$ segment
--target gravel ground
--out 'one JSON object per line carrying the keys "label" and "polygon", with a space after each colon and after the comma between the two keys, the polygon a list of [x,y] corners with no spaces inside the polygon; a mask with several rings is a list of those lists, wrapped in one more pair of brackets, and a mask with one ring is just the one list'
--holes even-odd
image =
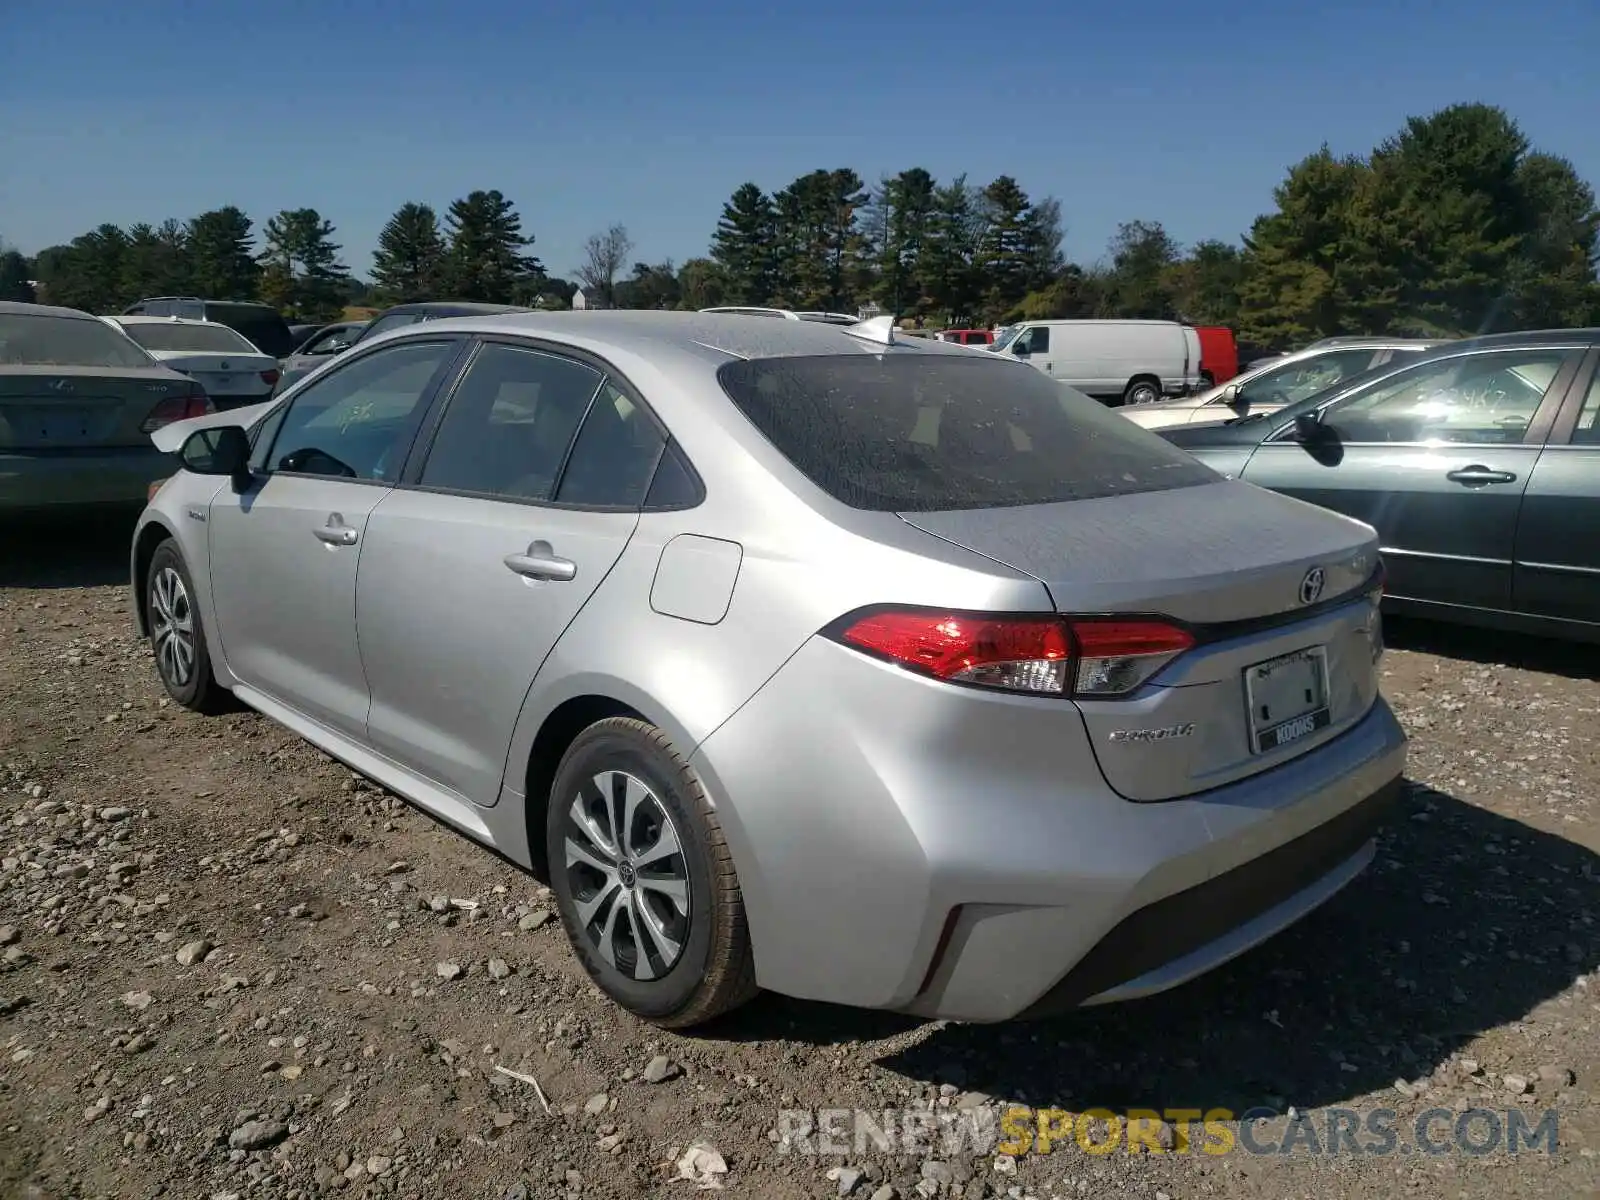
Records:
{"label": "gravel ground", "polygon": [[[169,706],[128,616],[121,526],[0,540],[0,1197],[534,1197],[725,1194],[767,1197],[1243,1197],[1593,1195],[1600,1176],[1600,932],[1600,808],[1600,652],[1392,622],[1384,686],[1413,736],[1410,789],[1369,873],[1304,925],[1209,977],[1161,998],[1038,1024],[986,1028],[930,1024],[766,997],[701,1036],[664,1035],[605,1004],[573,963],[546,892],[530,877],[465,842],[252,712],[205,720]],[[1392,1110],[1402,1137],[1425,1109],[1555,1112],[1560,1133],[1554,1153],[1315,1154],[1200,1153],[1169,1123],[1141,1153],[1086,1154],[1069,1139],[1048,1154],[999,1155],[994,1147],[871,1145],[833,1157],[808,1156],[778,1131],[780,1107],[992,1113],[988,1099],[1046,1107],[1292,1109],[1314,1132],[1331,1109]],[[1268,1148],[1282,1138],[1288,1117],[1249,1126]]]}

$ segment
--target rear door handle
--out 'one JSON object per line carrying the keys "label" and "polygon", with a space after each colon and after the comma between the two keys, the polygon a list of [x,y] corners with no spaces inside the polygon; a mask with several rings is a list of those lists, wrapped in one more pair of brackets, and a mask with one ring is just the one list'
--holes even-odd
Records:
{"label": "rear door handle", "polygon": [[1517,478],[1516,473],[1495,470],[1483,465],[1474,464],[1447,473],[1446,479],[1468,486],[1481,486],[1493,483],[1513,483]]}
{"label": "rear door handle", "polygon": [[556,555],[548,541],[539,540],[531,543],[525,553],[507,555],[503,560],[506,567],[515,573],[529,579],[561,582],[570,581],[576,577],[576,563]]}
{"label": "rear door handle", "polygon": [[358,530],[345,524],[342,514],[331,513],[324,527],[313,530],[317,538],[327,544],[337,546],[351,546],[356,544],[359,538]]}

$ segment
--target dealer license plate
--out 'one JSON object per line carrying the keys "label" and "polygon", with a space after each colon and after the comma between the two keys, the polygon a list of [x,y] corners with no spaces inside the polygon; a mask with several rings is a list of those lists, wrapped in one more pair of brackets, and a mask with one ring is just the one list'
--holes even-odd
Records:
{"label": "dealer license plate", "polygon": [[1309,736],[1331,724],[1326,650],[1319,646],[1285,655],[1245,668],[1244,677],[1253,746],[1255,753],[1266,753]]}

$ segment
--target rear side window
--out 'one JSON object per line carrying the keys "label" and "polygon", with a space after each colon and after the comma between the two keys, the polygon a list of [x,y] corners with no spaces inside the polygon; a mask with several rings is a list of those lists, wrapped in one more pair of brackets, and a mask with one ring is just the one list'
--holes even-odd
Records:
{"label": "rear side window", "polygon": [[1200,485],[1221,476],[1168,442],[1027,366],[981,357],[892,352],[884,356],[864,354],[758,359],[726,364],[717,375],[730,399],[795,467],[832,497],[854,508],[879,511],[934,511],[1041,504]]}
{"label": "rear side window", "polygon": [[427,318],[423,312],[408,312],[382,316],[369,323],[360,333],[358,340],[365,340],[395,328],[422,322]]}

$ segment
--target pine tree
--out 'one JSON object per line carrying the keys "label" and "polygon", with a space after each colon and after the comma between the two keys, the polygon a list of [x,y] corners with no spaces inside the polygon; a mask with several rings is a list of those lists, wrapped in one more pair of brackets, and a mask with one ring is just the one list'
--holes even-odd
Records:
{"label": "pine tree", "polygon": [[719,267],[722,298],[725,303],[743,305],[764,305],[770,302],[775,292],[776,218],[774,203],[756,184],[747,182],[739,187],[725,205],[712,238],[711,258]]}
{"label": "pine tree", "polygon": [[868,236],[872,258],[873,289],[876,299],[895,317],[914,311],[920,315],[926,309],[928,292],[923,258],[934,217],[936,182],[928,171],[914,167],[882,182],[874,199],[870,217],[872,231]]}
{"label": "pine tree", "polygon": [[260,259],[263,268],[261,291],[263,298],[285,314],[311,323],[335,320],[344,308],[344,293],[349,277],[347,268],[339,260],[340,246],[330,240],[335,228],[314,209],[284,210],[268,221],[264,231],[266,245]]}
{"label": "pine tree", "polygon": [[170,219],[157,228],[143,222],[129,227],[121,278],[122,293],[130,302],[143,297],[187,294],[191,289],[189,257],[185,231],[178,221]]}
{"label": "pine tree", "polygon": [[194,293],[203,298],[215,300],[250,300],[255,298],[260,271],[253,249],[254,237],[250,218],[235,206],[227,206],[198,215],[188,222],[187,233],[190,283]]}
{"label": "pine tree", "polygon": [[941,319],[957,326],[967,326],[977,315],[981,292],[975,261],[983,223],[976,197],[962,174],[935,192],[921,264],[921,272],[931,311],[939,314]]}
{"label": "pine tree", "polygon": [[445,267],[445,246],[435,211],[426,204],[408,202],[398,209],[380,232],[372,273],[373,285],[384,304],[396,304],[441,298]]}
{"label": "pine tree", "polygon": [[545,271],[537,258],[522,251],[534,242],[533,236],[522,234],[521,219],[512,203],[497,190],[478,190],[451,203],[446,219],[449,244],[447,253],[450,283],[456,299],[493,303],[511,303],[520,290],[527,292],[531,277],[542,278]]}

